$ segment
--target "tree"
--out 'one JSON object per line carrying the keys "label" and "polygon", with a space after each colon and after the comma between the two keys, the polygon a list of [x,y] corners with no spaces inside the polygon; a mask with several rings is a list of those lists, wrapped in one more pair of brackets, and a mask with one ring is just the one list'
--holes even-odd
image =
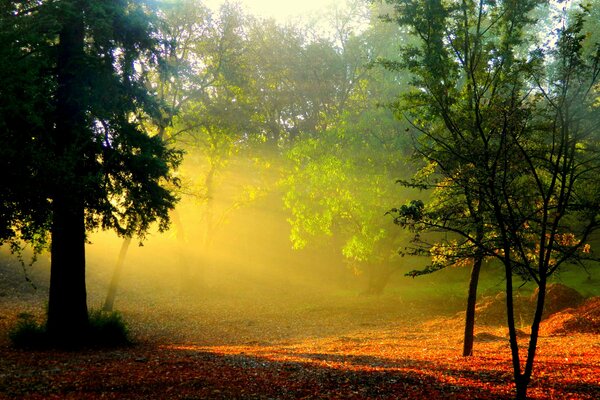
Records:
{"label": "tree", "polygon": [[[181,143],[190,154],[189,161],[183,168],[189,167],[194,172],[188,176],[189,186],[187,192],[195,201],[194,205],[200,213],[201,234],[192,239],[197,241],[203,253],[209,252],[216,233],[225,219],[225,215],[252,200],[252,194],[246,196],[246,188],[241,188],[243,199],[234,199],[222,214],[215,206],[219,182],[219,176],[239,151],[250,144],[256,136],[255,110],[257,106],[252,103],[252,75],[248,64],[246,30],[248,26],[248,19],[237,6],[226,4],[214,15],[204,21],[203,30],[198,29],[198,19],[186,17],[194,23],[179,28],[187,39],[186,44],[187,52],[182,54],[186,63],[194,65],[194,78],[179,92],[186,98],[181,104],[181,112],[173,120],[166,132]],[[189,265],[184,265],[182,271],[184,293],[196,289]],[[206,266],[198,265],[200,269]]]}
{"label": "tree", "polygon": [[378,56],[389,56],[402,39],[398,34],[397,29],[374,18],[370,27],[361,32],[351,24],[350,17],[337,15],[334,24],[336,41],[329,42],[330,52],[337,55],[338,75],[327,96],[333,100],[320,113],[323,120],[314,131],[302,131],[287,153],[290,164],[284,183],[285,193],[284,198],[285,206],[290,212],[291,238],[294,248],[303,248],[316,243],[326,244],[357,272],[365,272],[369,277],[369,284],[364,293],[372,295],[381,294],[393,273],[399,270],[395,252],[402,233],[389,228],[385,213],[396,195],[395,179],[399,170],[404,169],[409,144],[401,134],[406,127],[404,123],[397,121],[389,109],[379,105],[392,102],[402,86],[402,80],[395,73],[368,67]]}
{"label": "tree", "polygon": [[[23,103],[10,102],[2,108],[3,140],[9,153],[22,150],[14,147],[21,140],[28,141],[23,149],[28,156],[18,162],[19,180],[7,182],[8,192],[15,192],[14,199],[2,197],[2,208],[10,211],[2,224],[11,227],[1,240],[41,240],[31,234],[32,230],[43,238],[50,234],[51,272],[47,327],[48,335],[58,344],[70,345],[85,338],[88,322],[85,277],[85,250],[86,232],[95,228],[114,229],[122,236],[143,235],[155,220],[165,230],[169,221],[168,212],[177,201],[170,188],[178,183],[170,171],[179,163],[180,153],[167,147],[160,137],[149,135],[141,129],[140,120],[160,109],[144,85],[145,77],[138,68],[139,60],[158,62],[153,33],[156,28],[147,5],[139,2],[120,1],[112,2],[67,0],[59,2],[6,2],[0,22],[3,45],[8,47],[8,58],[0,65],[17,75],[31,67],[37,75],[21,82],[24,88],[2,83],[8,95],[21,92],[26,98]],[[10,111],[20,113],[25,123],[21,126],[11,121]],[[31,189],[36,206],[23,199],[23,190]],[[39,107],[30,107],[37,101]]]}
{"label": "tree", "polygon": [[[507,321],[517,398],[525,398],[532,374],[548,279],[562,266],[594,259],[587,241],[598,226],[600,183],[597,178],[600,159],[597,153],[599,113],[597,90],[600,54],[597,45],[587,52],[585,26],[590,9],[583,7],[571,16],[561,14],[562,20],[544,35],[536,36],[534,11],[545,5],[542,1],[499,2],[477,1],[447,2],[429,0],[425,1],[389,1],[395,5],[394,19],[420,38],[420,44],[404,50],[405,61],[394,66],[408,69],[414,74],[413,91],[400,109],[421,137],[415,149],[428,163],[432,172],[426,182],[436,187],[434,199],[426,205],[420,201],[413,201],[393,211],[397,223],[416,231],[419,239],[413,251],[432,254],[432,271],[477,254],[499,260],[504,267],[507,299]],[[539,290],[532,323],[525,365],[521,366],[514,318],[513,297],[513,279],[514,275],[535,282]],[[426,243],[419,234],[429,230],[444,230],[455,234],[454,241]]]}

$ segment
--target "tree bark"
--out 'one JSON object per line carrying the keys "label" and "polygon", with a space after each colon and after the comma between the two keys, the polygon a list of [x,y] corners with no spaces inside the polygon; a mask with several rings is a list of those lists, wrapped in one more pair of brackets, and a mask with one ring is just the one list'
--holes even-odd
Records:
{"label": "tree bark", "polygon": [[529,380],[522,376],[521,376],[515,381],[516,387],[516,400],[526,400],[527,398],[527,390],[529,382]]}
{"label": "tree bark", "polygon": [[463,356],[473,356],[474,335],[475,313],[477,294],[478,282],[483,259],[482,255],[477,254],[474,261],[470,277],[466,311],[465,326],[463,345]]}
{"label": "tree bark", "polygon": [[126,237],[123,241],[113,273],[105,301],[102,310],[109,312],[113,311],[113,308],[117,290],[124,265],[124,261],[131,243],[132,239],[131,237]]}
{"label": "tree bark", "polygon": [[[545,300],[547,286],[547,282],[545,274],[542,274],[538,287],[538,295],[534,317],[531,328],[530,341],[529,341],[527,357],[525,367],[522,378],[524,382],[523,395],[524,396],[518,399],[526,399],[526,393],[527,387],[531,379],[539,334],[540,323],[543,315]],[[517,384],[517,394],[519,394],[519,388]]]}
{"label": "tree bark", "polygon": [[65,196],[56,196],[53,200],[53,222],[51,234],[51,273],[48,311],[47,330],[54,342],[67,344],[75,343],[84,337],[88,324],[88,317],[85,272],[85,235],[84,212],[82,204]]}
{"label": "tree bark", "polygon": [[85,116],[84,99],[85,88],[83,83],[84,67],[84,25],[82,8],[78,1],[65,2],[64,11],[65,18],[59,36],[57,55],[56,125],[54,135],[56,164],[60,175],[54,183],[52,202],[51,253],[51,272],[47,327],[50,338],[57,344],[70,346],[79,342],[85,338],[88,326],[88,317],[85,276],[85,207],[83,182],[85,174],[85,155],[83,155],[85,139]]}
{"label": "tree bark", "polygon": [[[504,265],[505,263],[506,293],[507,324],[509,332],[509,342],[511,351],[511,355],[513,367],[513,375],[517,393],[516,394],[516,399],[526,399],[527,387],[530,380],[521,373],[521,368],[517,336],[515,324],[514,313],[513,285],[512,280],[512,270],[509,257],[505,256]],[[506,254],[511,250],[505,249]]]}

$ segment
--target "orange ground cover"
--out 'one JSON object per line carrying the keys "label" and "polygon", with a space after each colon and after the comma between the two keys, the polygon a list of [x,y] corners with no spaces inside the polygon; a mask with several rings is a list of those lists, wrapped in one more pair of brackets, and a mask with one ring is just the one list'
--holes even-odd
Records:
{"label": "orange ground cover", "polygon": [[[480,329],[476,346],[476,357],[460,358],[460,324],[458,320],[438,319],[425,323],[396,325],[386,328],[366,328],[347,335],[282,341],[278,343],[249,343],[242,345],[208,346],[191,343],[169,343],[165,341],[141,344],[126,349],[70,353],[53,351],[33,352],[15,350],[3,345],[0,349],[0,398],[47,399],[288,399],[297,398],[370,399],[508,399],[512,397],[513,389],[505,330],[500,328]],[[575,334],[567,336],[542,337],[530,394],[533,399],[600,399],[600,339],[595,334]]]}

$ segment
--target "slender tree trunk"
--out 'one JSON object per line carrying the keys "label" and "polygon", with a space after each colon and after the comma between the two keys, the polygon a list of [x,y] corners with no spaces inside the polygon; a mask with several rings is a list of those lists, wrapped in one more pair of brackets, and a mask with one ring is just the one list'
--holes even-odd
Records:
{"label": "slender tree trunk", "polygon": [[191,267],[189,260],[186,253],[187,251],[187,237],[180,215],[176,209],[170,211],[170,218],[174,226],[177,243],[176,247],[177,255],[177,265],[180,271],[181,281],[180,294],[188,294],[192,293],[195,286],[193,282]]}
{"label": "slender tree trunk", "polygon": [[85,215],[83,179],[85,175],[85,158],[82,154],[85,130],[85,114],[83,101],[85,90],[83,81],[84,43],[84,26],[82,8],[77,0],[65,2],[65,17],[59,36],[57,56],[56,127],[54,133],[56,163],[61,175],[54,184],[52,203],[53,211],[51,233],[51,272],[47,327],[49,335],[57,344],[66,345],[75,344],[85,337],[88,326],[88,317],[85,276]]}
{"label": "slender tree trunk", "polygon": [[[541,274],[534,318],[532,324],[527,356],[523,373],[520,372],[520,363],[517,342],[512,300],[512,283],[507,285],[507,304],[509,331],[513,362],[515,383],[516,387],[516,400],[527,400],[527,390],[531,379],[539,334],[539,329],[543,314],[546,292],[547,283],[545,274]],[[510,298],[509,295],[509,286],[510,288]]]}
{"label": "slender tree trunk", "polygon": [[[473,356],[475,318],[478,284],[480,273],[484,258],[484,255],[481,249],[477,248],[473,260],[473,266],[471,271],[467,301],[467,305],[465,317],[465,326],[463,342],[463,357]],[[471,214],[477,216],[476,244],[482,243],[484,236],[484,224],[480,217],[481,213],[480,207],[484,202],[480,195],[480,197],[476,207],[470,191],[467,191],[467,196],[469,207]]]}
{"label": "slender tree trunk", "polygon": [[[205,284],[207,268],[206,261],[207,257],[205,257],[203,262],[194,265],[195,270],[195,274],[192,273],[192,269],[185,255],[186,243],[184,232],[180,219],[177,215],[173,220],[177,228],[178,245],[182,277],[181,294],[193,294],[200,287]],[[212,155],[209,160],[210,167],[205,178],[205,204],[203,220],[203,229],[200,241],[200,250],[202,255],[206,256],[212,243],[215,228],[214,217],[214,180],[217,169],[216,156]]]}
{"label": "slender tree trunk", "polygon": [[539,334],[539,329],[544,309],[547,282],[546,281],[546,276],[542,273],[538,288],[538,294],[533,322],[532,322],[530,338],[525,368],[522,378],[522,387],[520,390],[517,384],[517,396],[519,396],[520,391],[522,391],[522,397],[517,397],[519,399],[526,399],[526,393],[528,385],[531,379]]}
{"label": "slender tree trunk", "polygon": [[[505,261],[506,294],[507,318],[507,323],[509,331],[509,339],[513,368],[513,373],[516,390],[516,399],[522,400],[527,398],[527,387],[529,383],[529,378],[521,374],[521,367],[519,355],[519,351],[514,316],[514,307],[512,275],[512,271],[510,261]],[[506,260],[510,260],[510,258],[506,256]]]}
{"label": "slender tree trunk", "polygon": [[204,232],[202,245],[203,251],[206,251],[210,246],[213,239],[214,229],[214,198],[215,194],[214,185],[214,179],[217,168],[216,162],[211,160],[211,166],[205,179],[206,195],[206,203],[204,227],[205,227]]}
{"label": "slender tree trunk", "polygon": [[113,311],[114,302],[116,297],[116,294],[123,268],[125,258],[132,240],[132,237],[126,237],[122,243],[121,247],[112,277],[110,283],[108,291],[102,310],[107,312]]}
{"label": "slender tree trunk", "polygon": [[481,268],[483,263],[483,256],[479,253],[474,259],[474,261],[470,277],[466,311],[465,326],[463,345],[463,356],[473,356],[474,335],[475,314],[477,295],[478,282]]}

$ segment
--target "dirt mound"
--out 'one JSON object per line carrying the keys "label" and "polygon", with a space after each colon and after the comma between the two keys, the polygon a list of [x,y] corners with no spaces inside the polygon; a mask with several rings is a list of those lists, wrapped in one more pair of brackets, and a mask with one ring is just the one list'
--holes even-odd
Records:
{"label": "dirt mound", "polygon": [[[507,321],[506,306],[506,295],[503,291],[494,296],[483,297],[478,303],[476,307],[476,320],[477,324],[490,325],[505,325]],[[532,308],[532,304],[529,298],[519,294],[515,294],[514,299],[515,321],[529,320]]]}
{"label": "dirt mound", "polygon": [[563,335],[571,333],[587,333],[600,334],[600,297],[592,297],[576,308],[570,308],[554,314],[550,316],[547,320],[543,321],[540,327],[540,332],[545,335]]}
{"label": "dirt mound", "polygon": [[[582,304],[585,299],[579,292],[574,289],[559,283],[552,283],[547,286],[543,320],[554,314],[563,310],[575,308]],[[483,297],[478,303],[476,309],[476,313],[477,323],[485,325],[501,325],[506,324],[506,295],[503,291],[494,296]],[[537,288],[531,296],[522,295],[518,293],[514,295],[514,303],[515,321],[528,324],[532,321],[538,294]]]}
{"label": "dirt mound", "polygon": [[[576,290],[559,283],[552,283],[547,286],[543,318],[547,318],[553,314],[570,308],[576,308],[584,302],[585,298]],[[530,299],[533,305],[537,300],[538,290],[537,287]]]}

